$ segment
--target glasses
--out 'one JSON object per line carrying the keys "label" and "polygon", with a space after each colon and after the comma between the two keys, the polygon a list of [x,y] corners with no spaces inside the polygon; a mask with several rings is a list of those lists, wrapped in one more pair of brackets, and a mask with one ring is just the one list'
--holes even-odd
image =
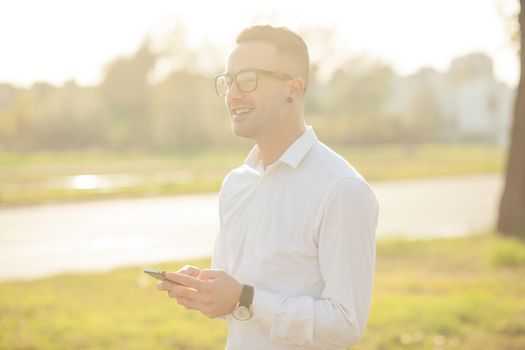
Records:
{"label": "glasses", "polygon": [[232,76],[232,75],[226,73],[220,74],[215,77],[215,87],[217,95],[222,97],[226,95],[230,92],[232,84],[235,81],[237,89],[243,92],[250,92],[257,89],[258,76],[260,74],[273,77],[280,80],[290,80],[294,78],[290,75],[283,73],[265,70],[255,69],[245,69]]}

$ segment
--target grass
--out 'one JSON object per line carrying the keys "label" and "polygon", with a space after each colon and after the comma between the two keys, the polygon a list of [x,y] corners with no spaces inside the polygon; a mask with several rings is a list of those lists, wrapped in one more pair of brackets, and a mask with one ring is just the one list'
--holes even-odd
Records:
{"label": "grass", "polygon": [[[373,306],[367,332],[358,349],[525,349],[525,299],[525,281],[522,277],[525,273],[525,242],[486,234],[453,239],[409,241],[397,240],[381,242],[378,246],[378,264]],[[500,259],[501,255],[521,258]]]}
{"label": "grass", "polygon": [[[462,238],[422,240],[389,239],[378,242],[376,277],[371,313],[366,334],[356,349],[525,349],[525,242],[501,237],[493,234],[481,234]],[[61,275],[27,282],[0,282],[0,349],[223,349],[227,328],[222,321],[210,320],[197,313],[187,311],[155,289],[154,280],[142,273],[138,266],[106,273]],[[156,267],[174,270],[188,263],[204,267],[209,265],[209,259],[185,262],[170,262]]]}
{"label": "grass", "polygon": [[[88,153],[50,153],[20,154],[0,153],[0,205],[28,204],[55,201],[126,197],[167,195],[217,191],[225,175],[233,168],[241,164],[246,156],[246,150],[224,151],[225,150],[188,154],[168,155]],[[461,175],[502,172],[504,165],[505,149],[496,146],[486,145],[461,145],[427,144],[409,148],[398,145],[335,147],[338,152],[349,161],[370,181],[407,179],[420,177]],[[92,186],[71,185],[77,175],[90,174],[109,179],[114,184],[106,188],[91,184]]]}

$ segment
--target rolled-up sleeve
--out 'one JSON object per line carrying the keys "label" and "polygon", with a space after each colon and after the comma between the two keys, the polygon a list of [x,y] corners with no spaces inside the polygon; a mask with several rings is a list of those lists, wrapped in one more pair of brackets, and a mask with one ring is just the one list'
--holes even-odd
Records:
{"label": "rolled-up sleeve", "polygon": [[366,182],[359,178],[343,178],[333,185],[324,197],[323,213],[318,235],[319,265],[324,285],[322,296],[318,300],[308,296],[297,296],[291,297],[279,295],[256,289],[253,303],[254,319],[270,332],[271,339],[283,344],[337,348],[342,348],[355,345],[363,335],[369,314],[375,269],[375,233],[378,217],[378,203],[372,191]]}

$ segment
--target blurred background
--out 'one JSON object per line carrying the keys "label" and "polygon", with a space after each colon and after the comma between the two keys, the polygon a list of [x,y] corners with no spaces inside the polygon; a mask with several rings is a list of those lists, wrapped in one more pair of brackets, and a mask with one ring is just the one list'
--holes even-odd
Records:
{"label": "blurred background", "polygon": [[233,136],[223,99],[216,96],[212,78],[222,71],[237,34],[248,25],[264,23],[287,26],[302,35],[309,47],[312,65],[305,115],[321,140],[340,153],[362,173],[376,191],[382,207],[379,227],[377,280],[369,328],[358,349],[525,349],[525,282],[525,245],[520,239],[499,235],[495,231],[503,188],[520,70],[519,2],[515,0],[440,0],[286,2],[271,0],[260,3],[236,1],[213,2],[141,1],[20,1],[0,5],[0,285],[0,349],[148,349],[218,349],[224,347],[225,325],[183,310],[155,290],[155,282],[140,271],[150,266],[174,270],[187,263],[207,267],[218,227],[217,192],[226,173],[241,164],[253,143]]}

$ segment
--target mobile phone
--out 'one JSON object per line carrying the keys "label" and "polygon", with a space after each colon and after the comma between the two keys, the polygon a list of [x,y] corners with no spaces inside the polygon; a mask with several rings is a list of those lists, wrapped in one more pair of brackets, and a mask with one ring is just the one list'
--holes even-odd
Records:
{"label": "mobile phone", "polygon": [[174,281],[167,279],[165,275],[166,275],[166,271],[149,268],[145,268],[144,271],[147,274],[159,280],[163,281],[167,281],[171,283],[177,284],[181,284]]}
{"label": "mobile phone", "polygon": [[166,271],[149,268],[145,268],[144,271],[147,274],[159,280],[164,281],[166,280],[165,273],[166,275]]}

